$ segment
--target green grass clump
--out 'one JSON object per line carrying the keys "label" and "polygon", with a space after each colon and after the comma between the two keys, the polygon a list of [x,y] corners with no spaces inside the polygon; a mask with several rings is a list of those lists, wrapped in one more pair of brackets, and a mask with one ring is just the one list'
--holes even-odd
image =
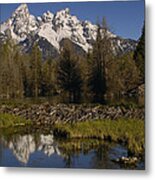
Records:
{"label": "green grass clump", "polygon": [[10,127],[21,126],[30,125],[31,123],[31,121],[29,120],[27,120],[18,116],[17,116],[10,114],[4,113],[0,113],[0,128],[6,128]]}
{"label": "green grass clump", "polygon": [[145,133],[144,126],[144,121],[135,119],[121,119],[119,120],[101,120],[85,122],[81,122],[73,124],[59,124],[55,125],[54,131],[55,135],[62,136],[69,138],[93,138],[107,140],[117,142],[121,142],[126,144],[130,152],[135,153],[143,153],[144,151],[144,131]]}

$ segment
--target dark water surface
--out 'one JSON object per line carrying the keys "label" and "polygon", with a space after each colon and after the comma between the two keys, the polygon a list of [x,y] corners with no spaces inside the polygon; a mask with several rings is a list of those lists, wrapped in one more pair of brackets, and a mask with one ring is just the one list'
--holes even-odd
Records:
{"label": "dark water surface", "polygon": [[[35,98],[33,97],[29,97],[21,99],[0,99],[0,104],[18,105],[23,104],[29,104],[27,105],[35,104],[39,104],[47,102],[51,104],[52,105],[54,105],[62,103],[68,103],[67,100],[68,100],[64,95],[63,97],[59,96],[48,96],[46,97],[39,97]],[[132,97],[121,96],[117,97],[111,97],[105,98],[105,104],[108,105],[121,105],[144,106],[144,98],[142,97]],[[92,104],[90,99],[85,99],[81,98],[81,104],[85,104],[85,103],[89,105],[90,104]]]}
{"label": "dark water surface", "polygon": [[50,168],[48,167],[55,168],[84,168],[107,169],[144,169],[144,161],[138,162],[136,167],[129,167],[115,163],[111,160],[124,156],[127,156],[127,149],[121,145],[112,143],[104,143],[103,141],[93,140],[63,140],[57,139],[53,136],[52,132],[48,133],[39,133],[41,132],[33,133],[28,132],[20,133],[15,132],[9,136],[5,130],[5,133],[1,133],[0,137],[0,166],[15,167],[41,167]]}

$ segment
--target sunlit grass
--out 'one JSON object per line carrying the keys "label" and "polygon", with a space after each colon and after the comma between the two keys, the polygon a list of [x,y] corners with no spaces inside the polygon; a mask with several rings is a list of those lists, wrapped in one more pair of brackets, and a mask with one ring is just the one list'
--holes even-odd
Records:
{"label": "sunlit grass", "polygon": [[85,122],[81,122],[73,124],[58,124],[55,126],[54,133],[63,137],[72,138],[93,138],[107,140],[117,142],[121,142],[127,145],[127,146],[129,150],[130,151],[134,153],[143,153],[144,151],[144,132],[145,134],[144,125],[144,121],[135,119],[122,119],[118,120],[101,120]]}
{"label": "sunlit grass", "polygon": [[31,123],[31,121],[29,120],[27,120],[18,116],[13,115],[5,113],[0,113],[0,128],[6,128],[10,127],[19,126],[30,125]]}

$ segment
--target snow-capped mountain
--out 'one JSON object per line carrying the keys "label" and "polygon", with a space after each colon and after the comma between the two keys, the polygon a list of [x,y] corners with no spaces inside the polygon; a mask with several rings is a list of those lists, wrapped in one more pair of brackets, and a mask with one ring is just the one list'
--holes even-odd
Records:
{"label": "snow-capped mountain", "polygon": [[[92,48],[92,44],[96,38],[97,30],[97,26],[88,21],[80,21],[77,17],[70,14],[70,10],[67,8],[58,12],[55,14],[49,11],[45,12],[42,16],[36,17],[30,14],[27,4],[21,4],[7,21],[0,25],[0,39],[5,41],[5,38],[9,36],[14,39],[16,43],[21,44],[25,52],[28,52],[36,41],[37,41],[42,51],[44,56],[50,55],[51,56],[56,56],[59,52],[64,40],[66,39],[70,40],[77,49],[84,52],[88,52],[88,50]],[[133,40],[121,38],[110,32],[108,32],[109,36],[111,39],[113,44],[113,48],[115,53],[122,53],[133,50],[135,49],[137,42]]]}

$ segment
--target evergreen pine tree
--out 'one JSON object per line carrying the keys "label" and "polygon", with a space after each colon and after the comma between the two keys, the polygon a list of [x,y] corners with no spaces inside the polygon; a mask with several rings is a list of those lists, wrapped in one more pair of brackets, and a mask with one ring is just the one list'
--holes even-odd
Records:
{"label": "evergreen pine tree", "polygon": [[104,96],[106,92],[107,88],[106,77],[106,73],[107,69],[106,68],[106,64],[108,63],[110,55],[111,55],[111,43],[108,36],[108,29],[105,18],[103,21],[102,28],[99,24],[98,27],[96,40],[93,46],[93,49],[91,57],[91,61],[88,62],[90,62],[88,80],[88,85],[90,89],[91,94],[94,102],[104,102]]}
{"label": "evergreen pine tree", "polygon": [[67,92],[69,97],[69,102],[78,102],[80,98],[82,85],[82,81],[80,69],[78,65],[78,60],[75,56],[71,48],[70,44],[65,44],[65,45],[61,53],[61,56],[58,65],[57,77],[57,81],[59,88],[63,91]]}
{"label": "evergreen pine tree", "polygon": [[10,98],[19,98],[23,97],[23,84],[21,76],[20,67],[20,57],[21,59],[20,51],[16,45],[14,43],[12,39],[11,39],[9,40],[8,40],[2,45],[1,50],[0,69],[0,82],[1,86],[0,87],[0,91],[1,97],[9,99]]}
{"label": "evergreen pine tree", "polygon": [[134,58],[136,65],[140,72],[140,84],[145,82],[145,25],[144,25],[142,30],[142,34],[139,40],[139,42],[136,49],[134,53]]}
{"label": "evergreen pine tree", "polygon": [[44,63],[43,61],[42,68],[42,73],[41,88],[41,95],[44,96],[49,96],[53,95],[53,94],[55,90],[54,84],[54,80],[55,74],[54,75],[55,67],[55,61],[53,59],[49,58],[47,60],[46,59]]}
{"label": "evergreen pine tree", "polygon": [[41,89],[41,84],[42,68],[42,60],[41,53],[38,46],[37,45],[36,43],[32,49],[30,56],[30,77],[29,81],[31,90],[31,95],[37,97],[39,96]]}

